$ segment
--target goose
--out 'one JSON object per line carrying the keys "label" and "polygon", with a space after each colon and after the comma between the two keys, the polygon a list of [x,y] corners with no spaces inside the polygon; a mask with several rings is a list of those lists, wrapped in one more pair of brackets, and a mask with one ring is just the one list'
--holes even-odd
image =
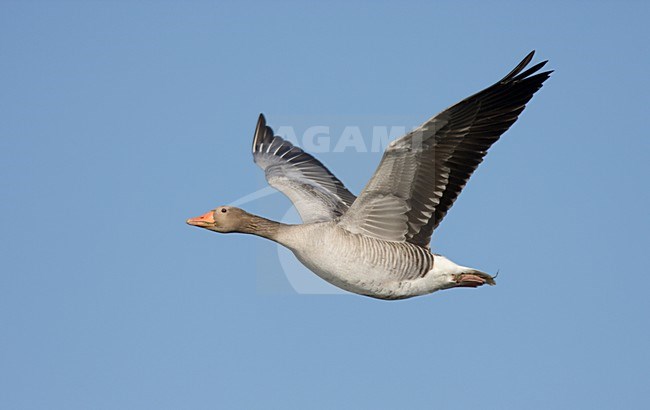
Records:
{"label": "goose", "polygon": [[324,280],[347,291],[379,299],[394,300],[429,294],[439,290],[495,284],[495,277],[479,270],[459,265],[429,249],[431,236],[451,207],[488,150],[517,119],[533,96],[550,76],[552,71],[539,72],[547,60],[526,69],[535,54],[532,50],[514,69],[498,82],[444,110],[412,131],[388,144],[376,171],[358,197],[351,193],[340,180],[317,159],[274,133],[261,113],[254,134],[252,148],[254,162],[264,171],[267,183],[290,198],[304,223],[292,225],[276,222],[231,206],[220,206],[200,216],[186,220],[187,224],[220,233],[238,233],[251,234],[272,240],[290,249],[300,262]]}

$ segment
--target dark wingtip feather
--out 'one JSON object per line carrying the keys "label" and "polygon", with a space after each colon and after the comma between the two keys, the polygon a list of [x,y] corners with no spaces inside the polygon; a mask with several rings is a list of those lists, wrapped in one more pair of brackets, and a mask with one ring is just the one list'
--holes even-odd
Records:
{"label": "dark wingtip feather", "polygon": [[530,76],[534,73],[538,71],[548,63],[548,59],[537,64],[525,71],[517,75],[510,80],[513,81],[518,81]]}
{"label": "dark wingtip feather", "polygon": [[266,126],[266,120],[264,115],[262,114],[264,113],[260,113],[258,118],[257,129],[260,129]]}
{"label": "dark wingtip feather", "polygon": [[499,82],[507,82],[509,81],[518,74],[529,64],[533,57],[535,53],[535,50],[533,50],[509,73]]}
{"label": "dark wingtip feather", "polygon": [[252,147],[252,151],[254,152],[256,151],[256,147],[263,139],[264,135],[266,131],[266,121],[263,113],[260,113],[256,127],[253,140]]}

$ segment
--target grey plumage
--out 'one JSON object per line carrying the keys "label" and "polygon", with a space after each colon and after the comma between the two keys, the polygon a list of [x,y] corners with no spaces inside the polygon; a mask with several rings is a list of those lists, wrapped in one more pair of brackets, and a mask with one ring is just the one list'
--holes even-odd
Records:
{"label": "grey plumage", "polygon": [[264,116],[260,113],[253,140],[252,151],[255,163],[263,169],[267,180],[270,185],[282,192],[294,203],[304,223],[320,222],[331,220],[345,213],[356,198],[319,160],[278,136],[274,136],[273,130],[266,123]]}
{"label": "grey plumage", "polygon": [[[377,170],[357,200],[341,220],[341,226],[350,231],[392,241],[407,241],[420,246],[428,247],[433,230],[438,226],[485,155],[488,149],[515,121],[535,92],[539,90],[552,71],[548,71],[533,75],[545,65],[545,61],[534,66],[525,72],[521,72],[532,59],[534,52],[530,52],[514,70],[497,83],[441,112],[410,133],[391,143],[386,150]],[[391,221],[390,225],[382,221]]]}

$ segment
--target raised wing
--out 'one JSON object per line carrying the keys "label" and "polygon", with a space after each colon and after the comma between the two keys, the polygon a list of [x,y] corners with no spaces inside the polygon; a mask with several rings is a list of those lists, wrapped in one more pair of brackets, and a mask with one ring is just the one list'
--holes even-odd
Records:
{"label": "raised wing", "polygon": [[293,203],[305,224],[332,220],[345,213],[354,201],[356,197],[346,189],[343,183],[338,179],[319,161],[309,154],[278,136],[274,136],[273,130],[267,126],[264,116],[260,114],[255,133],[252,146],[253,157],[256,164],[264,170],[266,178],[269,184],[286,195]]}
{"label": "raised wing", "polygon": [[550,75],[551,71],[534,74],[545,65],[545,61],[523,71],[534,55],[534,50],[499,82],[441,112],[410,133],[392,142],[386,150],[377,170],[354,204],[341,219],[340,226],[349,231],[391,241],[407,241],[427,248],[433,231],[449,210],[474,171],[482,161],[489,147],[515,122],[527,103]]}

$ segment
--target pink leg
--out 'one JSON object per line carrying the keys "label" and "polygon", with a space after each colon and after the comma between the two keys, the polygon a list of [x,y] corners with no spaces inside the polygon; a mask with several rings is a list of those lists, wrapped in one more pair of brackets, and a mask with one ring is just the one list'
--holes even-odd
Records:
{"label": "pink leg", "polygon": [[472,274],[460,274],[455,276],[455,280],[457,284],[456,286],[461,287],[477,287],[485,284],[486,280],[479,276]]}

